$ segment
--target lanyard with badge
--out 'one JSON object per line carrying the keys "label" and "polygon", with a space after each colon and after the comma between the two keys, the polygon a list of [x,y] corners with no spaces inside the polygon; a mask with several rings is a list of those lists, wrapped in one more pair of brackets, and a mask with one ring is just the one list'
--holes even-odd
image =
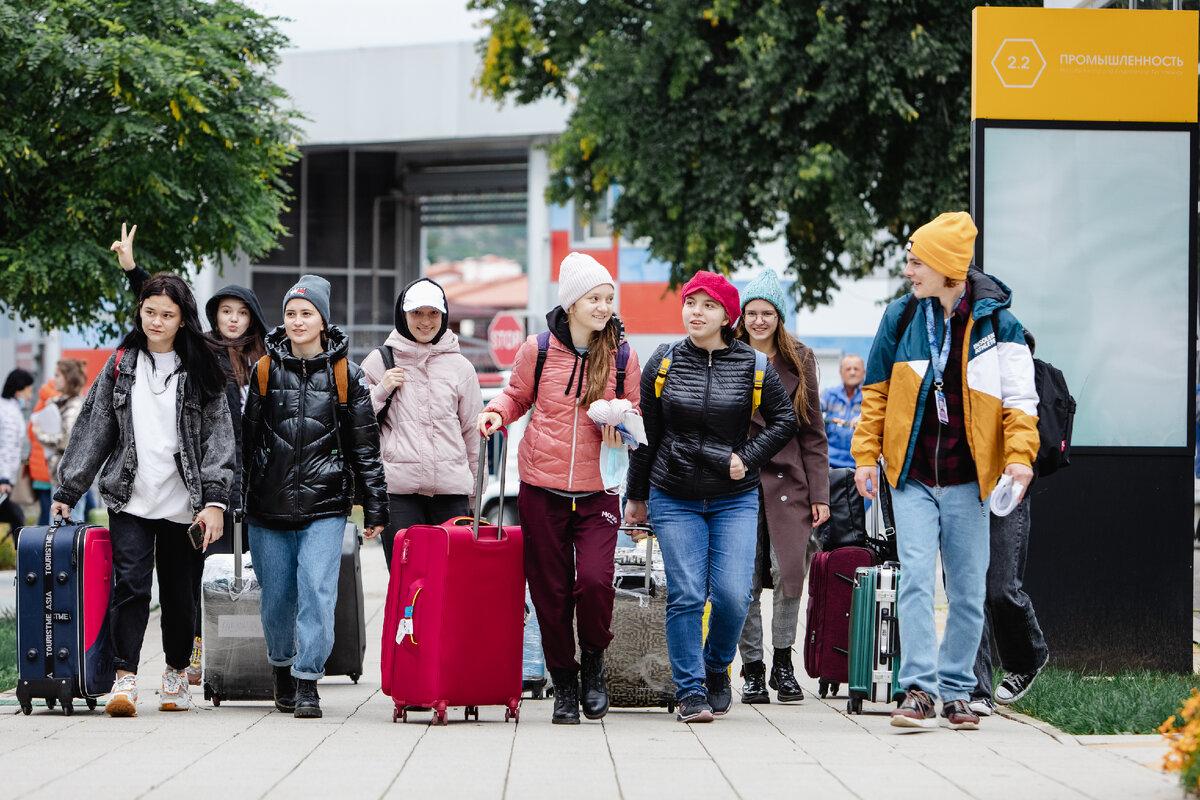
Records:
{"label": "lanyard with badge", "polygon": [[[936,337],[936,328],[933,307],[938,298],[928,298],[924,305],[927,332],[931,356],[931,364],[934,374],[935,399],[939,423],[944,424],[949,424],[948,407],[944,392],[943,374],[948,361],[951,341],[950,318],[945,319],[945,331],[940,349],[937,344]],[[952,308],[956,309],[961,300],[966,287],[955,302]]]}

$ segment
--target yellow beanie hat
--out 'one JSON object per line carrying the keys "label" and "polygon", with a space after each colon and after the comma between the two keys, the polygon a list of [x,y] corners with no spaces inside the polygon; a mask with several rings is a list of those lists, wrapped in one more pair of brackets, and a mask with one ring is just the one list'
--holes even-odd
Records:
{"label": "yellow beanie hat", "polygon": [[936,271],[953,280],[964,280],[974,254],[974,244],[978,231],[969,214],[961,211],[944,213],[916,230],[910,238],[907,249]]}

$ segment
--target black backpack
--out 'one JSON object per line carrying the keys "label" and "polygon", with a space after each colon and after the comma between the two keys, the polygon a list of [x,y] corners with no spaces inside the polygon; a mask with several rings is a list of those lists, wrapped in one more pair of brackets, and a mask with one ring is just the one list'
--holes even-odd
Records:
{"label": "black backpack", "polygon": [[[1070,393],[1063,373],[1051,364],[1034,357],[1035,387],[1038,397],[1037,413],[1038,419],[1039,448],[1033,467],[1036,476],[1042,477],[1047,476],[1070,464],[1069,458],[1074,416],[1077,403]],[[910,296],[899,321],[899,331],[903,334],[914,315],[918,302],[916,296]],[[992,314],[994,330],[999,329],[998,310]]]}
{"label": "black backpack", "polygon": [[1038,396],[1038,419],[1037,428],[1040,441],[1037,457],[1033,466],[1036,474],[1040,477],[1047,476],[1070,464],[1070,449],[1076,402],[1070,393],[1063,373],[1051,364],[1035,357],[1033,361],[1035,372],[1035,385]]}

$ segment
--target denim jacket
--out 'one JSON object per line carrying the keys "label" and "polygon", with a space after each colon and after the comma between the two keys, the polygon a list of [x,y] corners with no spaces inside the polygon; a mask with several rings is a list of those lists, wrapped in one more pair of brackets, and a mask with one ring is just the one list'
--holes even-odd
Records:
{"label": "denim jacket", "polygon": [[[53,498],[73,507],[99,471],[99,490],[104,502],[114,511],[121,511],[129,501],[137,469],[137,454],[134,440],[131,396],[140,352],[131,349],[123,354],[116,376],[114,367],[117,353],[110,357],[93,384],[77,419],[59,468],[61,485]],[[202,406],[185,395],[186,375],[181,375],[177,383],[177,425],[180,451],[177,455],[177,465],[188,492],[193,513],[198,513],[209,503],[229,504],[234,462],[234,434],[225,393],[220,393]]]}

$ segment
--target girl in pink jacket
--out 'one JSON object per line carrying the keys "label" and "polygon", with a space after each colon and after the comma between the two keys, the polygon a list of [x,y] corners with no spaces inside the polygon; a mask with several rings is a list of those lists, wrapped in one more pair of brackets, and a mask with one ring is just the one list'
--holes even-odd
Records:
{"label": "girl in pink jacket", "polygon": [[416,524],[441,524],[454,517],[468,515],[477,498],[473,498],[481,439],[474,428],[483,403],[476,371],[460,352],[457,335],[448,329],[447,302],[440,284],[424,277],[406,286],[395,301],[395,328],[385,341],[395,365],[387,369],[379,350],[372,351],[361,363],[371,394],[372,403],[380,422],[381,454],[389,497],[389,521],[382,537],[385,558],[390,568],[395,533]]}
{"label": "girl in pink jacket", "polygon": [[[636,356],[622,340],[622,329],[613,309],[615,281],[603,266],[587,255],[571,252],[560,265],[559,306],[548,313],[549,334],[540,380],[535,379],[539,354],[538,336],[529,336],[518,352],[508,385],[479,417],[479,429],[486,437],[495,427],[516,421],[532,407],[532,415],[519,444],[518,463],[521,479],[517,505],[524,537],[524,568],[541,630],[545,660],[555,684],[553,723],[578,725],[581,687],[583,712],[590,719],[601,719],[609,708],[602,655],[612,638],[614,557],[620,513],[617,487],[605,487],[600,470],[601,445],[624,447],[614,427],[599,428],[586,414],[592,401],[622,396],[638,408],[640,373]],[[618,390],[618,351],[628,353],[622,385]],[[582,656],[582,687],[575,655],[575,622]]]}

